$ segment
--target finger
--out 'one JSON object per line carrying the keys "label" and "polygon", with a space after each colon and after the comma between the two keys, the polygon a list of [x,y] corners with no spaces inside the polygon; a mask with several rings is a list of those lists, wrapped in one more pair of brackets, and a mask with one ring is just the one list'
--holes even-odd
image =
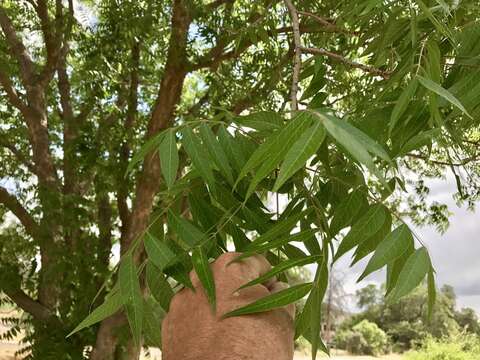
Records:
{"label": "finger", "polygon": [[260,255],[256,255],[240,260],[236,260],[242,253],[235,252],[223,253],[213,264],[212,269],[214,275],[215,281],[217,281],[225,286],[225,291],[233,291],[237,289],[248,282],[253,280],[264,274],[270,270],[271,266],[265,257]]}
{"label": "finger", "polygon": [[271,265],[265,257],[257,254],[240,260],[240,263],[245,265],[249,272],[254,276],[252,280],[258,277],[263,275],[271,270]]}
{"label": "finger", "polygon": [[[282,282],[275,282],[270,288],[270,292],[273,294],[289,288],[289,284]],[[295,304],[292,303],[284,307],[284,308],[291,317],[293,319],[295,319]]]}

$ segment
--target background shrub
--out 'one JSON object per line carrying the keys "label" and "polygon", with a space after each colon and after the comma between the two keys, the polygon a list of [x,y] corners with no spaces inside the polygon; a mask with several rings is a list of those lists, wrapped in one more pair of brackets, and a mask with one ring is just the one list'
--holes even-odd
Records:
{"label": "background shrub", "polygon": [[372,355],[378,355],[383,354],[389,351],[389,339],[386,333],[375,324],[367,320],[362,320],[351,329],[353,330],[342,330],[338,332],[335,339],[338,347],[346,350],[353,354]]}

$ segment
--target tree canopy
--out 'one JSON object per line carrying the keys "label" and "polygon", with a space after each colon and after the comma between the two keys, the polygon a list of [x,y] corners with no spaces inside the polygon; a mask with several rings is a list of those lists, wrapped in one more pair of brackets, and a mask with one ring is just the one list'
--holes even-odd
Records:
{"label": "tree canopy", "polygon": [[342,256],[351,256],[354,263],[374,253],[363,275],[387,267],[387,301],[396,302],[428,277],[430,309],[435,299],[434,269],[423,242],[414,235],[404,221],[436,224],[441,231],[448,223],[448,210],[443,204],[427,202],[427,177],[443,178],[448,170],[457,181],[457,202],[472,207],[479,195],[480,89],[480,6],[476,0],[450,1],[416,0],[387,1],[195,0],[150,1],[88,0],[4,0],[0,5],[0,177],[0,217],[0,287],[7,299],[29,315],[17,324],[27,332],[26,355],[44,360],[67,354],[73,359],[118,359],[120,354],[136,360],[141,344],[160,346],[159,324],[173,294],[181,286],[191,286],[187,272],[196,271],[213,305],[216,294],[207,263],[228,249],[243,252],[245,256],[264,252],[274,267],[270,275],[310,263],[319,264],[313,282],[300,284],[229,315],[267,310],[308,296],[304,309],[296,321],[297,336],[308,338],[314,351],[325,348],[320,337],[321,308],[331,264]]}

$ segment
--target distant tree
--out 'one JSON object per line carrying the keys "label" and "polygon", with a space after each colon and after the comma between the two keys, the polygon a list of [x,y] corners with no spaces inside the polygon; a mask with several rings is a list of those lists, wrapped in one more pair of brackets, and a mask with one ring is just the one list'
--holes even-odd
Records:
{"label": "distant tree", "polygon": [[466,330],[466,331],[480,335],[480,324],[478,316],[474,310],[470,308],[462,308],[461,310],[455,311],[454,315],[455,319],[461,328]]}
{"label": "distant tree", "polygon": [[383,296],[381,290],[374,284],[370,284],[356,291],[355,295],[357,303],[357,306],[361,309],[367,309],[380,304],[382,300]]}
{"label": "distant tree", "polygon": [[473,309],[456,310],[456,296],[453,286],[444,285],[437,295],[437,300],[430,319],[428,319],[427,308],[428,296],[426,286],[421,286],[395,304],[388,304],[382,295],[382,287],[371,284],[357,291],[357,304],[364,310],[360,313],[354,315],[341,326],[345,329],[352,328],[355,324],[365,319],[375,323],[390,336],[397,350],[406,350],[429,334],[439,339],[457,332],[462,328],[471,333],[478,333],[478,319]]}

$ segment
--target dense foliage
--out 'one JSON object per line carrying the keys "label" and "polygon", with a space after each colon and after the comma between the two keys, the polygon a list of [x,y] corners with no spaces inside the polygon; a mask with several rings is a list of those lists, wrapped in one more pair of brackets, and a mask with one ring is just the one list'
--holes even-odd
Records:
{"label": "dense foliage", "polygon": [[309,339],[313,348],[326,350],[320,338],[321,308],[331,264],[348,253],[354,263],[374,253],[362,277],[386,266],[388,302],[398,301],[427,278],[430,310],[435,299],[434,271],[427,250],[403,221],[409,218],[418,223],[433,223],[443,230],[448,222],[448,209],[441,204],[428,202],[425,176],[442,177],[449,171],[457,180],[457,201],[472,207],[479,194],[480,47],[478,43],[480,6],[476,0],[450,1],[348,1],[212,0],[130,1],[108,0],[4,0],[0,5],[0,155],[1,159],[0,216],[0,287],[6,298],[29,314],[19,325],[28,333],[28,353],[31,358],[109,359],[137,359],[140,345],[160,345],[159,322],[178,286],[191,286],[187,274],[193,269],[198,272],[212,303],[216,300],[208,262],[231,248],[246,254],[266,253],[276,273],[310,263],[319,264],[313,283],[300,284],[229,315],[269,309],[309,295],[296,323],[297,335]]}
{"label": "dense foliage", "polygon": [[421,345],[420,349],[406,353],[406,360],[473,360],[478,359],[478,355],[480,352],[480,341],[478,337],[471,334],[458,333],[458,334],[440,339],[436,339],[431,337],[426,338]]}
{"label": "dense foliage", "polygon": [[[457,309],[455,292],[452,287],[444,285],[437,294],[437,298],[431,318],[427,318],[428,297],[427,288],[424,284],[395,304],[388,304],[383,297],[383,289],[373,285],[368,285],[362,289],[358,290],[356,296],[358,306],[363,310],[359,313],[353,315],[341,324],[341,330],[336,336],[341,340],[349,332],[355,329],[356,325],[364,321],[368,321],[375,324],[388,335],[394,351],[401,352],[415,347],[431,338],[440,341],[451,336],[455,336],[461,332],[475,336],[480,336],[480,322],[474,310],[469,308]],[[340,341],[339,345],[345,348],[346,344]]]}

